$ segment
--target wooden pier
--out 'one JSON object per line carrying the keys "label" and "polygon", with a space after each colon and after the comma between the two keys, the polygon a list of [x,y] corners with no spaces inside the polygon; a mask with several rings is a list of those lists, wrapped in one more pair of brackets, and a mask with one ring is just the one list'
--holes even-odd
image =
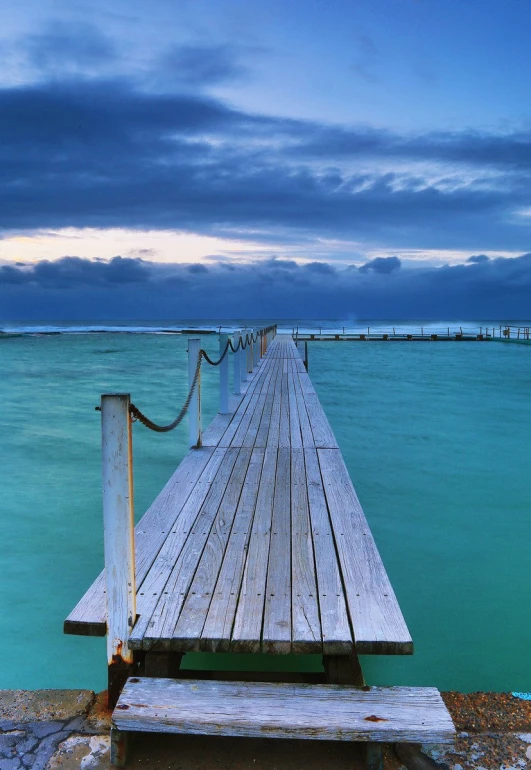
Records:
{"label": "wooden pier", "polygon": [[[228,397],[228,381],[222,376],[222,411],[202,436],[197,422],[198,404],[190,401],[192,433],[199,439],[136,527],[133,545],[132,506],[123,502],[132,486],[130,464],[111,453],[107,461],[126,479],[118,493],[114,475],[104,476],[107,493],[121,498],[122,526],[106,522],[107,583],[103,572],[65,621],[65,633],[109,636],[110,691],[115,701],[128,678],[114,714],[114,762],[121,764],[123,731],[140,730],[235,735],[268,735],[366,741],[368,768],[382,768],[381,742],[396,740],[420,742],[452,740],[453,726],[437,691],[418,688],[365,688],[358,654],[412,654],[413,643],[335,438],[291,335],[274,336],[269,331],[246,357],[246,392]],[[179,684],[180,658],[189,651],[322,655],[326,683],[313,690],[290,690],[288,684],[248,685],[248,690],[212,687],[212,683]],[[326,726],[328,698],[335,729],[318,729],[319,721]],[[130,441],[128,418],[118,440],[123,447]],[[235,359],[234,390],[238,390],[241,368]],[[246,716],[242,696],[259,711]],[[207,700],[213,717],[203,717]],[[193,385],[194,365],[194,358],[189,372]]]}

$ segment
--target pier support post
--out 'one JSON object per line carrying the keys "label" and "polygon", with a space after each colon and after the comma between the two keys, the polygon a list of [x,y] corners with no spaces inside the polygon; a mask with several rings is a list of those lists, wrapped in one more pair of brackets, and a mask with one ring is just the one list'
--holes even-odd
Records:
{"label": "pier support post", "polygon": [[129,635],[136,621],[136,597],[135,574],[132,439],[129,394],[105,394],[101,398],[102,432],[102,470],[103,492],[104,540],[106,583],[108,684],[109,707],[113,709],[133,665],[133,652],[128,645]]}
{"label": "pier support post", "polygon": [[384,763],[383,746],[379,743],[368,743],[365,747],[365,764],[366,770],[384,770]]}
{"label": "pier support post", "polygon": [[253,370],[259,364],[260,358],[260,347],[261,339],[258,331],[255,332],[257,337],[256,341],[253,345]]}
{"label": "pier support post", "polygon": [[[233,393],[236,395],[240,395],[241,391],[241,376],[240,372],[241,354],[241,350],[237,350],[233,355]],[[233,346],[236,348],[241,338],[241,330],[235,330],[232,337]]]}
{"label": "pier support post", "polygon": [[[195,447],[201,447],[202,436],[201,423],[201,374],[199,373],[197,384],[188,409],[189,417],[189,438],[190,446]],[[195,374],[200,351],[201,339],[188,339],[188,380],[189,388],[191,387]]]}
{"label": "pier support post", "polygon": [[359,659],[356,653],[349,655],[323,655],[323,662],[327,683],[332,684],[348,684],[356,686],[364,686],[365,682]]}
{"label": "pier support post", "polygon": [[[253,343],[252,339],[253,335],[253,329],[247,330],[248,338],[248,346],[246,350],[247,355],[246,358],[246,369],[247,375],[252,374],[253,370]],[[248,375],[245,379],[249,379]]]}
{"label": "pier support post", "polygon": [[[229,413],[229,358],[228,351],[220,365],[220,413],[225,414]],[[228,343],[229,338],[229,334],[220,334],[219,341],[220,357],[223,353]]]}
{"label": "pier support post", "polygon": [[[239,352],[240,358],[240,383],[243,384],[247,379],[246,367],[247,349],[242,347]],[[245,329],[239,333],[242,340],[242,344],[244,346],[247,334],[247,329]]]}

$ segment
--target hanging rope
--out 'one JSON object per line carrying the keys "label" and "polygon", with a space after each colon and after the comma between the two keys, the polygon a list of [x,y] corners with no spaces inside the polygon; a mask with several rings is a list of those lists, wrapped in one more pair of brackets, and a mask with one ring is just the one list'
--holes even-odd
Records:
{"label": "hanging rope", "polygon": [[152,421],[145,415],[133,404],[130,405],[130,413],[132,417],[140,421],[146,427],[156,432],[169,432],[179,425],[185,416],[188,409],[199,379],[202,358],[204,351],[200,349],[196,368],[191,386],[186,400],[181,410],[175,420],[170,424],[163,426],[157,424]]}
{"label": "hanging rope", "polygon": [[168,432],[174,429],[181,423],[187,412],[199,380],[201,365],[203,359],[210,365],[215,367],[220,365],[228,353],[229,349],[236,353],[240,348],[243,350],[252,343],[256,343],[258,339],[268,333],[274,327],[269,327],[258,331],[255,336],[246,334],[244,344],[242,336],[239,337],[238,345],[234,346],[230,337],[229,338],[223,352],[218,360],[212,360],[204,349],[200,349],[193,379],[185,402],[183,406],[175,420],[167,425],[160,425],[152,421],[139,409],[134,404],[130,404],[129,410],[132,418],[137,420],[143,424],[147,428],[156,432]]}
{"label": "hanging rope", "polygon": [[230,347],[230,339],[226,345],[224,350],[222,354],[218,360],[214,361],[210,358],[205,350],[201,348],[201,354],[208,364],[215,367],[221,364],[228,352]]}

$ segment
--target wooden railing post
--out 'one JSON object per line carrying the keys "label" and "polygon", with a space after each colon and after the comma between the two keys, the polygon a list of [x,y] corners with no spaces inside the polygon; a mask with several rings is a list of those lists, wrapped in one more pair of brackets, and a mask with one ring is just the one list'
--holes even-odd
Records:
{"label": "wooden railing post", "polygon": [[[260,343],[261,339],[260,336],[258,336],[253,346],[253,369],[258,365],[260,358]],[[256,334],[258,335],[258,330],[256,330]]]}
{"label": "wooden railing post", "polygon": [[135,574],[132,439],[129,394],[106,394],[101,397],[102,438],[102,460],[104,543],[106,582],[108,682],[109,706],[113,708],[130,673],[133,662],[133,653],[128,644],[129,635],[136,621],[136,597]]}
{"label": "wooden railing post", "polygon": [[[228,351],[220,365],[220,414],[227,414],[229,411],[229,357]],[[220,334],[219,339],[219,343],[220,356],[223,354],[228,343],[229,338],[229,334]]]}
{"label": "wooden railing post", "polygon": [[[188,409],[189,417],[189,438],[190,446],[195,447],[200,447],[202,438],[201,421],[201,376],[199,372],[197,384]],[[194,379],[200,350],[201,339],[188,339],[188,383],[190,388]]]}
{"label": "wooden railing post", "polygon": [[253,343],[252,341],[253,329],[247,329],[248,341],[248,345],[246,349],[246,380],[250,379],[248,375],[252,373],[253,369],[252,357],[253,353]]}
{"label": "wooden railing post", "polygon": [[[239,350],[233,354],[233,393],[236,395],[240,395],[241,391],[241,376],[240,372],[241,354],[241,350]],[[241,338],[241,330],[235,330],[232,337],[233,345],[236,348]]]}
{"label": "wooden railing post", "polygon": [[[246,363],[247,349],[241,348],[239,352],[240,358],[240,389],[242,389],[242,384],[246,381],[247,377],[246,372]],[[242,346],[245,342],[245,339],[247,331],[245,328],[244,330],[240,330],[240,337],[242,340]]]}

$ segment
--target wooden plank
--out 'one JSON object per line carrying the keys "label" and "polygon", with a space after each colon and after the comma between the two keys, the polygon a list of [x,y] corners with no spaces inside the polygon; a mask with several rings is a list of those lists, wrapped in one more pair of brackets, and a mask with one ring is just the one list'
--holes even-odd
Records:
{"label": "wooden plank", "polygon": [[166,543],[142,587],[146,605],[131,633],[130,643],[133,648],[167,650],[172,649],[166,637],[164,644],[156,645],[162,631],[166,632],[165,623],[169,616],[171,622],[180,611],[209,531],[220,504],[238,454],[237,449],[223,449],[214,450],[221,455],[221,460],[215,476],[208,486],[206,495],[200,500],[193,499],[181,526]]}
{"label": "wooden plank", "polygon": [[259,652],[261,648],[261,635],[271,534],[271,528],[278,450],[267,448],[264,455],[264,462],[256,504],[256,508],[240,592],[232,636],[231,650],[237,652]]}
{"label": "wooden plank", "polygon": [[252,447],[260,424],[265,405],[270,382],[274,375],[276,367],[274,363],[273,365],[268,367],[267,373],[263,377],[259,392],[255,390],[255,408],[251,415],[249,420],[243,420],[233,440],[231,445],[238,446]]}
{"label": "wooden plank", "polygon": [[295,370],[293,373],[293,383],[297,404],[302,444],[303,447],[315,447],[315,440],[308,416],[304,400],[304,395],[302,392],[299,379]]}
{"label": "wooden plank", "polygon": [[290,441],[291,448],[302,448],[302,444],[301,425],[299,416],[297,400],[294,383],[294,376],[293,361],[289,361],[287,376],[288,393],[289,413]]}
{"label": "wooden plank", "polygon": [[[185,458],[135,527],[135,555],[137,588],[140,592],[140,586],[164,542],[168,532],[172,528],[202,473],[208,466],[207,479],[211,469],[216,467],[219,455],[214,456],[214,448],[193,449]],[[64,625],[64,632],[68,634],[77,634],[93,636],[104,636],[106,631],[105,586],[105,574],[103,570],[98,577],[66,619]]]}
{"label": "wooden plank", "polygon": [[291,445],[289,411],[288,374],[283,369],[280,397],[280,415],[279,430],[278,447],[290,449]]}
{"label": "wooden plank", "polygon": [[277,448],[279,444],[281,410],[282,381],[283,377],[282,366],[279,366],[277,370],[277,378],[274,385],[273,402],[267,439],[267,447]]}
{"label": "wooden plank", "polygon": [[261,386],[264,377],[273,363],[267,359],[262,366],[254,376],[252,381],[249,385],[245,394],[230,424],[220,440],[219,445],[226,447],[230,446],[242,420],[244,419],[248,409],[254,410],[255,405],[254,400],[254,395],[257,388]]}
{"label": "wooden plank", "polygon": [[274,402],[274,395],[277,382],[280,375],[278,364],[275,369],[274,375],[270,381],[260,425],[257,432],[254,445],[256,447],[265,447],[267,444],[268,436],[270,427]]}
{"label": "wooden plank", "polygon": [[313,386],[309,387],[306,382],[310,378],[304,373],[298,373],[301,389],[303,393],[305,406],[314,437],[315,446],[325,448],[338,448],[337,442],[317,395],[313,390]]}
{"label": "wooden plank", "polygon": [[316,450],[308,447],[304,452],[308,499],[314,550],[324,655],[349,655],[354,651],[354,645],[347,613],[346,604],[337,557]]}
{"label": "wooden plank", "polygon": [[323,651],[317,592],[313,543],[310,522],[304,455],[302,448],[291,450],[291,555],[292,651],[296,653],[318,653]]}
{"label": "wooden plank", "polygon": [[318,449],[318,458],[343,579],[351,622],[354,631],[356,651],[360,654],[412,654],[413,644],[393,590],[339,450],[329,449]]}
{"label": "wooden plank", "polygon": [[113,726],[122,731],[139,731],[189,734],[375,742],[453,743],[456,729],[439,693],[435,688],[371,687],[366,691],[348,686],[271,683],[252,683],[198,680],[151,679],[135,677],[128,680],[113,715]]}
{"label": "wooden plank", "polygon": [[275,653],[289,653],[291,649],[291,518],[290,491],[290,448],[279,448],[274,491],[270,546],[262,638],[262,647],[264,652]]}
{"label": "wooden plank", "polygon": [[216,447],[219,443],[228,426],[234,417],[241,402],[245,394],[243,393],[239,395],[229,395],[229,414],[217,414],[202,435],[202,446],[211,446]]}
{"label": "wooden plank", "polygon": [[245,436],[257,410],[261,411],[263,407],[263,402],[261,396],[263,389],[267,390],[267,386],[271,377],[273,367],[270,364],[264,371],[253,392],[252,398],[245,412],[242,416],[240,421],[230,443],[231,446],[239,447],[243,446]]}
{"label": "wooden plank", "polygon": [[251,449],[241,448],[222,500],[199,561],[187,596],[173,631],[168,620],[168,627],[173,640],[178,640],[179,650],[190,651],[199,650],[199,641],[210,605],[215,593],[215,588],[244,483],[251,455]]}
{"label": "wooden plank", "polygon": [[253,449],[250,461],[233,525],[206,620],[202,632],[200,646],[202,650],[214,652],[229,651],[237,604],[248,550],[265,453],[264,449]]}

